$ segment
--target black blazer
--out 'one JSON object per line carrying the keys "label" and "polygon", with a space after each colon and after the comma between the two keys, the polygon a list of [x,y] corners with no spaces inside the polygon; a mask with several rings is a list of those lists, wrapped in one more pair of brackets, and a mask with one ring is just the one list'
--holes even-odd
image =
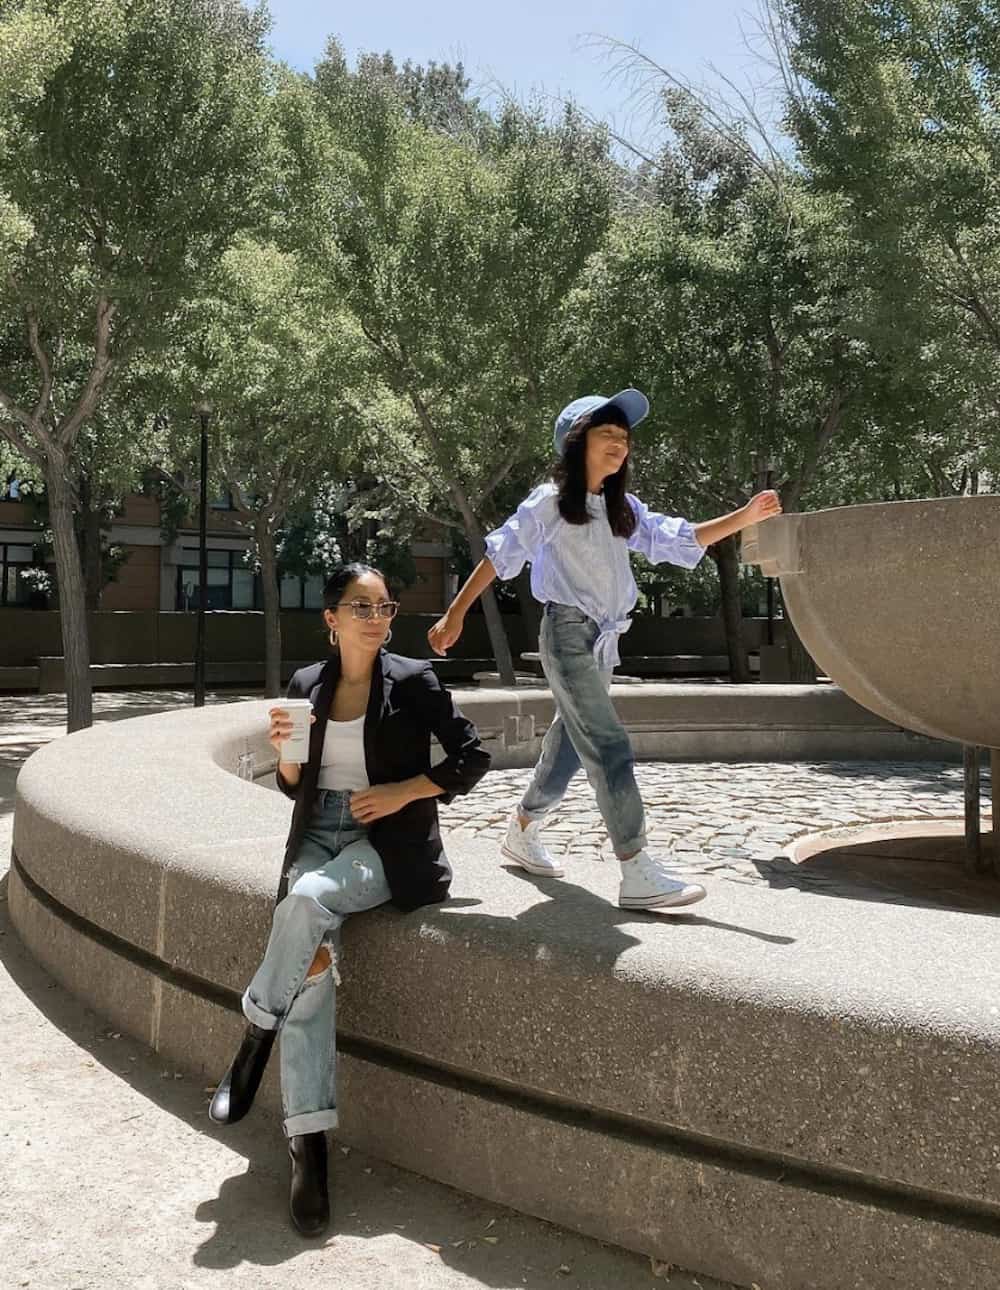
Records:
{"label": "black blazer", "polygon": [[[415,800],[398,812],[374,821],[368,836],[381,858],[394,905],[406,910],[447,899],[452,873],[441,843],[437,806],[471,790],[489,768],[491,757],[482,746],[474,725],[461,713],[447,690],[443,689],[429,661],[404,658],[381,649],[375,663],[364,725],[365,763],[370,784],[398,782],[423,773],[446,791],[441,796]],[[287,698],[310,698],[317,719],[311,728],[309,758],[294,789],[276,775],[279,788],[296,801],[275,903],[287,894],[287,877],[315,806],[322,751],[330,707],[340,673],[339,653],[325,661],[296,671],[289,682]],[[446,759],[432,768],[430,758],[430,735],[435,735],[446,753]]]}

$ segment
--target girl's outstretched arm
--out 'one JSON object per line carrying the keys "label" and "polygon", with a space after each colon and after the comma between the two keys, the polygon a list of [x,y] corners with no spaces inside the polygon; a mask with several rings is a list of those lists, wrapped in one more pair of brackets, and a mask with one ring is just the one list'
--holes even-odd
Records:
{"label": "girl's outstretched arm", "polygon": [[488,557],[484,557],[475,568],[444,614],[428,631],[428,642],[436,654],[443,655],[459,639],[468,609],[497,576],[495,568]]}
{"label": "girl's outstretched arm", "polygon": [[782,507],[778,493],[774,490],[766,490],[757,494],[744,506],[729,514],[693,525],[696,540],[704,547],[711,545],[737,533],[749,526],[782,513]]}
{"label": "girl's outstretched arm", "polygon": [[468,609],[496,578],[509,580],[518,574],[526,562],[534,559],[544,538],[546,525],[555,513],[555,486],[549,482],[535,488],[506,522],[485,536],[486,553],[444,614],[428,633],[428,642],[436,654],[443,655],[460,637]]}

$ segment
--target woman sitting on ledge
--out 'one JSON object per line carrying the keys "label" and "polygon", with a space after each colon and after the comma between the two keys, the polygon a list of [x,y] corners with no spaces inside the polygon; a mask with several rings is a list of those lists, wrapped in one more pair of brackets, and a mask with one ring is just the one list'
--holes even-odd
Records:
{"label": "woman sitting on ledge", "polygon": [[[338,568],[324,587],[324,614],[334,652],[328,660],[295,672],[288,689],[288,698],[308,698],[314,707],[308,760],[303,766],[280,759],[293,725],[286,709],[271,708],[270,739],[278,754],[277,784],[295,803],[266,955],[243,996],[242,1009],[249,1023],[239,1051],[213,1097],[209,1114],[217,1123],[232,1124],[250,1109],[279,1028],[284,1125],[291,1159],[290,1217],[304,1235],[317,1235],[329,1225],[326,1130],[337,1126],[335,1071],[335,994],[339,929],[346,917],[389,902],[406,911],[447,899],[452,874],[440,841],[437,802],[469,791],[487,771],[490,759],[473,727],[441,686],[430,664],[386,652],[390,622],[398,608],[380,571],[357,563]],[[430,736],[434,734],[444,749],[446,759],[431,767]]]}

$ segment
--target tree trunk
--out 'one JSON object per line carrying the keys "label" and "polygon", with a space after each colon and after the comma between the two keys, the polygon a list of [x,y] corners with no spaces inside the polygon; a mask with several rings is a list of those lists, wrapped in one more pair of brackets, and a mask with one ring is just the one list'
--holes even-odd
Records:
{"label": "tree trunk", "polygon": [[733,683],[744,684],[749,683],[751,679],[747,654],[743,635],[739,575],[739,561],[735,536],[715,544],[715,554],[720,584],[722,611],[729,659],[730,679]]}
{"label": "tree trunk", "polygon": [[[500,678],[501,685],[514,688],[516,684],[513,661],[501,613],[491,585],[482,594],[481,598],[489,636]],[[484,536],[476,526],[467,524],[466,533],[474,560],[478,561],[477,552],[482,552],[484,548]]]}
{"label": "tree trunk", "polygon": [[67,463],[63,454],[53,452],[47,458],[44,469],[56,567],[67,694],[67,722],[69,733],[92,725],[92,688],[89,674],[90,656],[84,580],[74,521],[73,495],[67,475]]}
{"label": "tree trunk", "polygon": [[539,636],[541,621],[541,606],[532,593],[530,585],[530,570],[525,566],[515,579],[515,584],[522,618],[524,622],[527,643],[529,651],[537,651],[539,647]]}
{"label": "tree trunk", "polygon": [[[465,529],[474,563],[477,563],[484,548],[484,535],[465,489],[454,477],[449,477],[446,458],[426,406],[419,392],[411,387],[409,395],[433,457],[441,470]],[[502,685],[512,687],[516,684],[511,653],[501,615],[492,587],[488,587],[481,596],[488,631]]]}
{"label": "tree trunk", "polygon": [[513,660],[502,617],[493,589],[489,586],[481,596],[489,635],[498,669],[501,684],[512,688],[516,686]]}
{"label": "tree trunk", "polygon": [[280,593],[275,545],[273,533],[264,525],[260,525],[255,535],[260,558],[265,636],[265,688],[267,697],[281,697],[281,672],[282,648],[280,610]]}
{"label": "tree trunk", "polygon": [[88,611],[98,611],[104,583],[103,572],[101,515],[99,510],[92,506],[89,486],[85,478],[81,478],[78,485],[79,499],[79,513],[77,519],[79,527],[79,539],[85,589],[85,603]]}

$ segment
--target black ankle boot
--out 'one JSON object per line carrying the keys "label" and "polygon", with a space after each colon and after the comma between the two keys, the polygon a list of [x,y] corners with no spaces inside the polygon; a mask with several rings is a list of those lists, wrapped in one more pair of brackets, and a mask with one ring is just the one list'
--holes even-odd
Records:
{"label": "black ankle boot", "polygon": [[241,1119],[250,1109],[260,1083],[278,1031],[264,1029],[253,1023],[249,1023],[240,1047],[230,1067],[215,1091],[209,1109],[210,1119],[221,1124],[231,1124]]}
{"label": "black ankle boot", "polygon": [[328,1161],[326,1131],[320,1131],[287,1138],[291,1163],[291,1176],[289,1210],[293,1223],[304,1236],[315,1236],[325,1230],[330,1220],[330,1211],[328,1187]]}

